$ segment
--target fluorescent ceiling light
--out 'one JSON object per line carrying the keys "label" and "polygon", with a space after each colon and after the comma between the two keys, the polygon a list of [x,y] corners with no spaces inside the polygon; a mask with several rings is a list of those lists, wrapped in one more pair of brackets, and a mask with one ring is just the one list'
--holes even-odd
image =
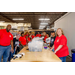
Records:
{"label": "fluorescent ceiling light", "polygon": [[24,20],[24,18],[14,18],[11,20]]}
{"label": "fluorescent ceiling light", "polygon": [[42,18],[40,19],[38,20],[45,20]]}
{"label": "fluorescent ceiling light", "polygon": [[39,26],[47,26],[49,24],[42,24]]}
{"label": "fluorescent ceiling light", "polygon": [[40,26],[38,27],[42,27],[42,28],[47,26]]}
{"label": "fluorescent ceiling light", "polygon": [[49,23],[39,23],[42,24],[46,24],[47,25]]}
{"label": "fluorescent ceiling light", "polygon": [[43,19],[45,18],[43,18],[38,19],[41,20],[51,20],[48,18]]}
{"label": "fluorescent ceiling light", "polygon": [[43,27],[38,27],[41,28],[45,28]]}
{"label": "fluorescent ceiling light", "polygon": [[45,20],[49,20],[51,19],[45,18]]}

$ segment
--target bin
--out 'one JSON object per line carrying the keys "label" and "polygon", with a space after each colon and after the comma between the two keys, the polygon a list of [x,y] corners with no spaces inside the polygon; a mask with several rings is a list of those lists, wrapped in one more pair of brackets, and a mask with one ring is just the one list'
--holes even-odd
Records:
{"label": "bin", "polygon": [[71,50],[72,56],[72,62],[75,62],[75,49],[73,49]]}

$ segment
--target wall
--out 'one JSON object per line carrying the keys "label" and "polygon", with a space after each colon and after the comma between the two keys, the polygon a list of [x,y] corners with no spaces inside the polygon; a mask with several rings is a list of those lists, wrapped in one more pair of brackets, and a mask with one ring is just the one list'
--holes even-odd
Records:
{"label": "wall", "polygon": [[54,24],[54,28],[62,28],[64,32],[64,33],[67,38],[68,43],[67,44],[69,48],[69,52],[71,57],[71,49],[75,49],[75,12],[70,12],[66,14],[57,20],[56,20]]}

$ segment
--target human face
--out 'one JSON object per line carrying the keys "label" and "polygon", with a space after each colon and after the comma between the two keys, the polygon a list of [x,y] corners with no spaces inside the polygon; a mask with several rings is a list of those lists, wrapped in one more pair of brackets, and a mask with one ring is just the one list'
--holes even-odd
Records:
{"label": "human face", "polygon": [[21,37],[18,35],[17,34],[16,39],[19,39]]}
{"label": "human face", "polygon": [[8,33],[11,29],[11,25],[8,25],[6,29]]}
{"label": "human face", "polygon": [[43,33],[44,37],[46,34],[44,31]]}
{"label": "human face", "polygon": [[62,35],[62,32],[59,28],[57,31],[57,35],[60,36]]}
{"label": "human face", "polygon": [[21,34],[21,32],[18,32],[18,34]]}
{"label": "human face", "polygon": [[39,35],[39,32],[38,33]]}
{"label": "human face", "polygon": [[54,36],[55,34],[56,33],[51,33],[51,36]]}
{"label": "human face", "polygon": [[22,38],[24,35],[25,34],[22,34]]}
{"label": "human face", "polygon": [[47,39],[49,37],[48,33],[47,35]]}

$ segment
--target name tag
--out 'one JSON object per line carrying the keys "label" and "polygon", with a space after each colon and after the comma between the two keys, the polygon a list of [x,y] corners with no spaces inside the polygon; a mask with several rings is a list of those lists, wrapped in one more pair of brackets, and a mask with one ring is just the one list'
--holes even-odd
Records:
{"label": "name tag", "polygon": [[51,40],[54,41],[54,39]]}
{"label": "name tag", "polygon": [[8,36],[11,37],[11,35]]}
{"label": "name tag", "polygon": [[56,41],[59,42],[59,39]]}

